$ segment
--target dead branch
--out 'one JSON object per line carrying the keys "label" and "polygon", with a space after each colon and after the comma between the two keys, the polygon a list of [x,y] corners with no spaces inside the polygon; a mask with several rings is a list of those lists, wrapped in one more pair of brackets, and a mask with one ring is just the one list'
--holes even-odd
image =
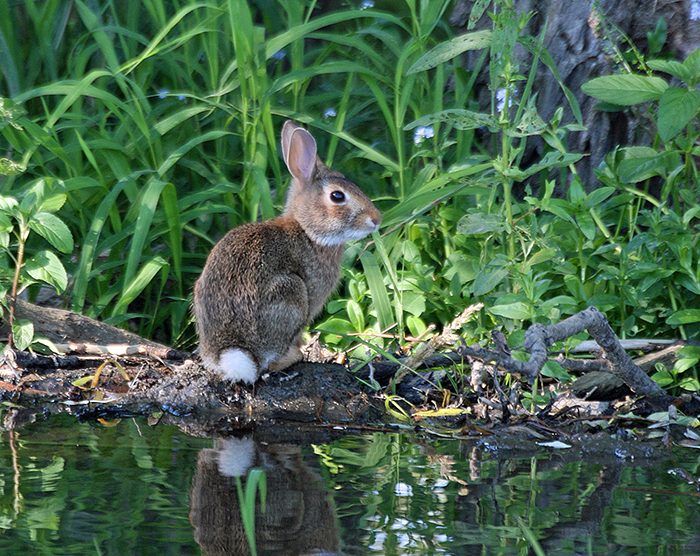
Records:
{"label": "dead branch", "polygon": [[554,344],[584,331],[588,332],[600,347],[603,357],[610,363],[610,371],[618,377],[637,395],[652,398],[654,402],[669,403],[671,399],[656,382],[651,379],[636,365],[622,347],[619,340],[608,323],[604,314],[594,307],[590,307],[558,323],[546,326],[535,323],[526,330],[523,347],[531,356],[527,362],[518,361],[505,354],[498,363],[508,370],[522,374],[530,381],[537,377],[547,359],[547,348]]}

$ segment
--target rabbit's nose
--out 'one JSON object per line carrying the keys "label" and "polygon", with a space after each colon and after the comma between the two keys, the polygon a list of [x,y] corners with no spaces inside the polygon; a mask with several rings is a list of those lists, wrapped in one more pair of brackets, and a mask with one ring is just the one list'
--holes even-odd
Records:
{"label": "rabbit's nose", "polygon": [[369,215],[367,218],[368,227],[374,231],[378,230],[382,220],[382,216],[380,212],[376,210],[376,214]]}

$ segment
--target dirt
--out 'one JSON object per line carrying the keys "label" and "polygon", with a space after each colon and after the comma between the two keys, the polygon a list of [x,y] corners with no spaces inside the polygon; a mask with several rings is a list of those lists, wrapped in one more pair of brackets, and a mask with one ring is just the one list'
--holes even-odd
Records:
{"label": "dirt", "polygon": [[[506,395],[489,390],[468,391],[460,397],[455,394],[445,409],[445,392],[435,388],[435,373],[414,374],[396,390],[402,399],[414,399],[412,404],[396,400],[387,412],[387,396],[367,386],[368,372],[366,368],[356,374],[339,364],[301,362],[282,372],[265,375],[253,386],[230,383],[202,368],[191,354],[179,352],[71,312],[21,305],[21,318],[32,318],[38,333],[75,352],[64,356],[39,356],[15,351],[13,365],[9,360],[0,365],[0,399],[16,409],[8,417],[4,427],[12,428],[46,413],[69,412],[82,419],[111,419],[128,416],[146,416],[151,423],[161,421],[178,426],[190,434],[205,437],[253,434],[257,440],[321,442],[355,430],[394,431],[410,426],[428,438],[444,436],[482,444],[485,450],[496,452],[554,450],[564,457],[568,454],[613,455],[615,459],[652,457],[659,442],[642,442],[653,437],[665,443],[700,442],[673,421],[634,438],[620,437],[617,431],[642,430],[653,422],[644,419],[650,412],[641,401],[622,391],[618,400],[583,400],[573,391],[561,394],[547,406],[528,412],[520,405],[517,388]],[[698,399],[684,400],[686,414],[698,415]],[[427,416],[416,413],[417,409],[433,409],[436,413]],[[604,428],[616,434],[596,434]],[[566,447],[546,443],[561,441]],[[385,377],[383,388],[392,377]]]}

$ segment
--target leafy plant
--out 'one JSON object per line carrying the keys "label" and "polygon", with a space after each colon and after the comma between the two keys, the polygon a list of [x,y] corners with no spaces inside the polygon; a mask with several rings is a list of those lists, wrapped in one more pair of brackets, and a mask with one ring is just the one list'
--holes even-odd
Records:
{"label": "leafy plant", "polygon": [[68,280],[65,268],[55,253],[41,245],[30,257],[27,248],[30,244],[30,233],[35,232],[55,249],[63,253],[70,253],[73,248],[73,239],[70,231],[63,221],[55,215],[65,203],[67,197],[63,184],[53,179],[46,179],[35,182],[19,199],[0,195],[0,258],[4,259],[0,273],[0,300],[8,311],[11,331],[8,345],[21,350],[29,346],[33,340],[33,325],[24,319],[14,320],[15,301],[20,293],[31,285],[37,283],[46,284],[61,292],[66,289]]}

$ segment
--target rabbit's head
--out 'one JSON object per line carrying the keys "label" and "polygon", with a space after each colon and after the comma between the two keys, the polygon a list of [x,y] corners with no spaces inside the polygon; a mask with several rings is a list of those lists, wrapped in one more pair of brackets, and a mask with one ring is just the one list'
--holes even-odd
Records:
{"label": "rabbit's head", "polygon": [[310,132],[288,120],[282,130],[282,151],[285,162],[292,176],[285,207],[284,216],[292,218],[298,222],[310,238],[317,243],[325,246],[342,244],[350,240],[359,239],[378,230],[382,217],[380,213],[365,194],[351,181],[342,175],[327,168],[318,157],[316,143]]}

